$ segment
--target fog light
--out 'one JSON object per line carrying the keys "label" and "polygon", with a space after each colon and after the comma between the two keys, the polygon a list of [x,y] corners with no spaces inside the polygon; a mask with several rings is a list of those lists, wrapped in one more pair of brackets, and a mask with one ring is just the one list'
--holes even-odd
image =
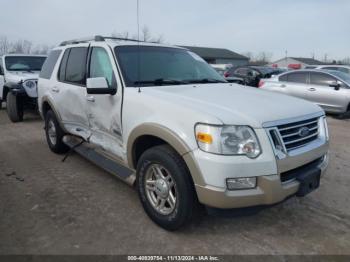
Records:
{"label": "fog light", "polygon": [[255,177],[247,177],[245,178],[228,178],[226,181],[228,191],[229,190],[235,190],[248,189],[252,189],[256,187],[257,178]]}

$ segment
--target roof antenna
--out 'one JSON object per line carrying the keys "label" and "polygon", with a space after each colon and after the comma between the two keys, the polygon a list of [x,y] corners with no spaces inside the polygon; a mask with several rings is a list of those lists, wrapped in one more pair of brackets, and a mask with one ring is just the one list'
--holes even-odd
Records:
{"label": "roof antenna", "polygon": [[137,36],[138,40],[137,61],[137,66],[138,82],[137,80],[138,86],[138,92],[141,93],[141,89],[140,68],[140,32],[139,15],[139,0],[137,0]]}

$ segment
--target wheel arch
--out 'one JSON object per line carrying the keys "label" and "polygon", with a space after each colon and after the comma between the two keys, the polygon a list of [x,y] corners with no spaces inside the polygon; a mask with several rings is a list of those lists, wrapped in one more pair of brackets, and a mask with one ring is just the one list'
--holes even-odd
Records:
{"label": "wheel arch", "polygon": [[137,166],[137,161],[143,152],[152,147],[162,144],[166,144],[170,146],[182,157],[186,164],[188,168],[194,183],[200,185],[204,184],[204,181],[198,166],[192,153],[193,149],[188,146],[175,132],[168,128],[154,123],[147,123],[141,125],[137,127],[130,133],[127,144],[127,158],[129,167],[136,170]]}
{"label": "wheel arch", "polygon": [[52,110],[57,118],[57,120],[61,128],[66,132],[66,130],[63,125],[61,119],[60,115],[55,108],[53,104],[49,98],[45,96],[41,100],[40,111],[41,117],[45,120],[46,113],[50,110]]}
{"label": "wheel arch", "polygon": [[10,88],[6,85],[3,86],[2,100],[5,101],[6,101],[6,99],[7,95],[10,90]]}

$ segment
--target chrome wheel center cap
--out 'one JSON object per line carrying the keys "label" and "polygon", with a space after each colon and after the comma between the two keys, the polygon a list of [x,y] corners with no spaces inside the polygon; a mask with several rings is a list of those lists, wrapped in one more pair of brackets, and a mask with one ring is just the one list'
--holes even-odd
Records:
{"label": "chrome wheel center cap", "polygon": [[165,198],[168,196],[169,192],[169,187],[166,181],[162,179],[158,179],[155,186],[156,190],[157,193],[160,197]]}

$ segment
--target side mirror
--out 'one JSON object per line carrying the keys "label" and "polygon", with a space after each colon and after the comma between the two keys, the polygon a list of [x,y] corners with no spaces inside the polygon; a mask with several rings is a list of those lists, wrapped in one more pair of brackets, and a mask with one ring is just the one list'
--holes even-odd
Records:
{"label": "side mirror", "polygon": [[339,82],[335,81],[331,83],[330,82],[329,86],[334,88],[335,90],[339,90],[341,85],[340,84]]}
{"label": "side mirror", "polygon": [[106,94],[115,95],[117,91],[117,89],[112,87],[108,87],[108,84],[106,78],[102,77],[98,77],[94,78],[88,78],[87,81],[87,93],[90,94]]}

